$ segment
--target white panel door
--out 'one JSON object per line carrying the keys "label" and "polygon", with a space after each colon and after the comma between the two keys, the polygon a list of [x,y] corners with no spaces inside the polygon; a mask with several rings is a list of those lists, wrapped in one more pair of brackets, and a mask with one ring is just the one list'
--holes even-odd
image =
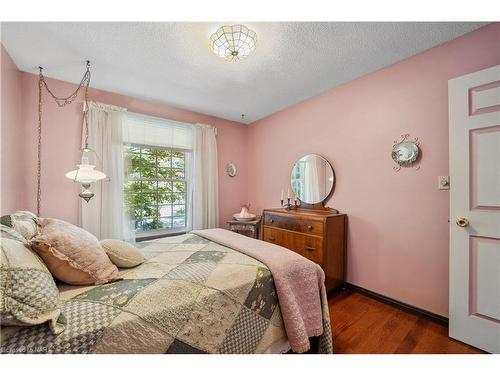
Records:
{"label": "white panel door", "polygon": [[449,87],[450,179],[451,183],[450,196],[450,317],[449,333],[451,337],[492,353],[500,353],[500,65],[450,80]]}

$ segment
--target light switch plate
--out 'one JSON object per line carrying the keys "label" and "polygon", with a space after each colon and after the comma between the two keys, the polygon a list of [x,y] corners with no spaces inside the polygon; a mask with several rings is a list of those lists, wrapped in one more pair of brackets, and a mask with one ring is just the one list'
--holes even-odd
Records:
{"label": "light switch plate", "polygon": [[438,189],[441,190],[449,190],[450,188],[450,177],[448,176],[438,176]]}

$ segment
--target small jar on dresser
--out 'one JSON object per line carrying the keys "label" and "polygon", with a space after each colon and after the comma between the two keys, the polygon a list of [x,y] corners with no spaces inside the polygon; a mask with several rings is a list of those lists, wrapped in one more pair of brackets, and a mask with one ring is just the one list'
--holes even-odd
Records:
{"label": "small jar on dresser", "polygon": [[288,210],[284,208],[264,209],[263,214],[263,240],[272,243],[285,247],[303,256],[320,265],[325,273],[325,283],[327,291],[334,289],[344,283],[345,274],[346,224],[346,215],[339,213],[335,210],[326,208],[318,209],[300,209]]}

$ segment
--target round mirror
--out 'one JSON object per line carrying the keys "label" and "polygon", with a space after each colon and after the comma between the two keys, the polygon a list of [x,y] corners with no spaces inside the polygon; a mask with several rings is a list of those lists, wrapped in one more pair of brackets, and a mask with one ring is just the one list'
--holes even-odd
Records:
{"label": "round mirror", "polygon": [[315,154],[309,154],[298,160],[293,166],[291,174],[291,186],[293,191],[302,202],[309,204],[317,204],[323,202],[330,194],[334,186],[335,178],[333,169],[329,162],[324,158]]}

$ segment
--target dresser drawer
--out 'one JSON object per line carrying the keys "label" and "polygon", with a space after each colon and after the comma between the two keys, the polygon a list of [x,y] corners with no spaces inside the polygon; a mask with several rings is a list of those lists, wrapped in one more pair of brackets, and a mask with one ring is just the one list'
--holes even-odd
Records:
{"label": "dresser drawer", "polygon": [[303,241],[301,245],[303,250],[304,251],[300,254],[323,267],[323,239],[311,236],[303,236]]}
{"label": "dresser drawer", "polygon": [[263,228],[262,240],[268,242],[277,244],[277,232],[275,229],[267,228]]}
{"label": "dresser drawer", "polygon": [[263,236],[263,240],[289,249],[321,265],[323,264],[323,239],[314,236],[306,235],[299,233],[290,232],[274,228],[264,227]]}
{"label": "dresser drawer", "polygon": [[308,234],[312,234],[322,236],[324,232],[324,223],[318,220],[314,220],[300,219],[292,216],[288,216],[278,215],[270,213],[264,213],[264,225],[303,233]]}

